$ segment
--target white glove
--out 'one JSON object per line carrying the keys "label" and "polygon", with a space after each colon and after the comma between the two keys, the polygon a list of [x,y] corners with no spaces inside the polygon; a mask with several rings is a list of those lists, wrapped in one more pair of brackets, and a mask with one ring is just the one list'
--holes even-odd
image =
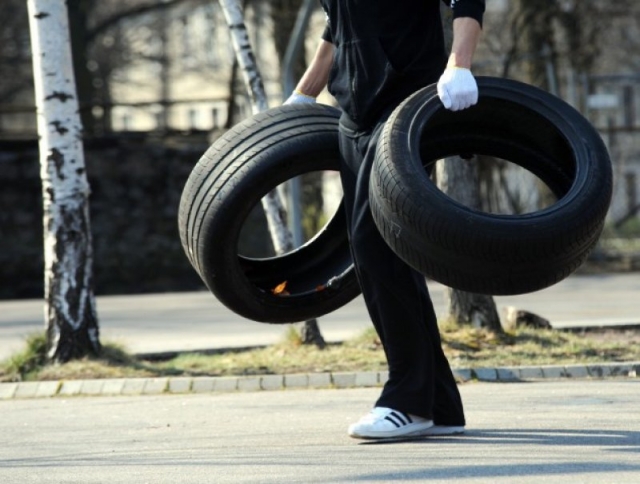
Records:
{"label": "white glove", "polygon": [[310,103],[314,103],[317,101],[314,97],[306,95],[299,91],[295,90],[284,103],[285,105],[290,104]]}
{"label": "white glove", "polygon": [[478,88],[476,80],[469,69],[456,67],[447,67],[437,83],[437,92],[445,108],[456,111],[467,108],[477,103],[478,99]]}

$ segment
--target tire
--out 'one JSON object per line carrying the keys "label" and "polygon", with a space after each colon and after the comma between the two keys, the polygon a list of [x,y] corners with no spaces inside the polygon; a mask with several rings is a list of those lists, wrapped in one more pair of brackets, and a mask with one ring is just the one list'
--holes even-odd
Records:
{"label": "tire", "polygon": [[[515,81],[480,77],[478,81],[480,97],[477,105],[459,112],[446,111],[438,98],[435,85],[426,87],[403,102],[386,122],[378,146],[370,183],[370,198],[374,219],[384,239],[399,257],[423,274],[450,287],[479,294],[510,295],[532,292],[549,286],[565,278],[583,263],[599,238],[610,203],[612,191],[612,167],[606,148],[599,135],[586,119],[566,103],[544,91]],[[493,156],[508,160],[532,172],[548,185],[559,200],[545,209],[522,215],[499,215],[473,210],[447,197],[431,180],[425,167],[444,157],[471,153]]]}
{"label": "tire", "polygon": [[[296,250],[279,256],[258,259],[238,255],[237,248],[242,226],[253,208],[260,203],[261,198],[280,184],[296,176],[318,170],[339,170],[338,131],[339,111],[328,106],[316,105],[286,105],[260,113],[240,123],[213,143],[194,168],[186,183],[181,197],[178,222],[181,241],[187,257],[210,291],[228,308],[246,318],[265,323],[291,323],[320,317],[346,304],[360,293],[349,248],[344,211],[341,207],[323,229],[312,239]],[[285,280],[288,295],[275,295],[271,291]]]}

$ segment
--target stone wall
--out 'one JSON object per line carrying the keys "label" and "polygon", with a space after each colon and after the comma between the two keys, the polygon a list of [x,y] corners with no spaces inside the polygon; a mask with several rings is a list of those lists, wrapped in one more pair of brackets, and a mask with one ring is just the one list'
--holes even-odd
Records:
{"label": "stone wall", "polygon": [[[85,157],[91,190],[90,206],[95,258],[94,270],[96,294],[155,292],[198,289],[204,286],[184,255],[178,235],[177,214],[181,192],[192,168],[209,145],[205,136],[180,136],[155,138],[150,135],[120,135],[112,137],[85,142]],[[43,253],[42,204],[37,141],[0,142],[0,298],[42,297],[43,292]]]}

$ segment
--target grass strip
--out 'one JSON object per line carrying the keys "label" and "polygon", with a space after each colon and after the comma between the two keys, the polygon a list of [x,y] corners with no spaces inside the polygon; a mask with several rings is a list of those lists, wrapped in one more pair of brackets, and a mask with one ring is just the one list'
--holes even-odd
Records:
{"label": "grass strip", "polygon": [[[0,364],[0,381],[28,381],[175,376],[221,376],[352,371],[374,371],[387,369],[384,354],[379,340],[373,329],[367,330],[357,337],[339,344],[332,344],[321,350],[314,346],[302,345],[294,327],[290,327],[280,343],[265,347],[239,351],[231,350],[209,354],[185,352],[164,360],[144,360],[128,353],[123,346],[107,342],[103,346],[103,353],[98,357],[87,357],[64,364],[48,364],[46,356],[46,342],[43,334],[32,335],[27,338],[24,349]],[[513,333],[497,334],[487,330],[443,324],[441,328],[443,346],[453,368],[587,364],[640,361],[640,330],[592,331],[579,334],[555,330],[519,329]]]}

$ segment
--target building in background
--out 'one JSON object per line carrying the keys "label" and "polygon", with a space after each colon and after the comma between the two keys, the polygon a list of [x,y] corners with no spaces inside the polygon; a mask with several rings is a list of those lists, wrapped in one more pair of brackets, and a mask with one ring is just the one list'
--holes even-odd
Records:
{"label": "building in background", "polygon": [[[229,116],[229,106],[234,105],[236,118],[241,119],[251,113],[250,101],[243,89],[241,73],[236,72],[236,86],[234,102],[230,103],[234,54],[228,29],[221,8],[217,2],[206,2],[194,6],[186,4],[135,20],[127,27],[133,31],[138,60],[126,65],[114,72],[112,81],[113,97],[116,102],[111,114],[113,129],[117,131],[180,130],[212,130],[224,127]],[[269,99],[275,100],[280,98],[279,67],[271,36],[272,28],[266,2],[259,2],[249,7],[244,14],[251,41]]]}
{"label": "building in background", "polygon": [[[91,82],[105,93],[91,108],[96,118],[102,120],[102,133],[189,131],[219,130],[250,114],[250,101],[242,81],[242,73],[234,69],[234,54],[227,26],[219,2],[208,0],[185,0],[167,8],[150,10],[144,14],[125,17],[94,39],[93,57],[87,64],[92,73],[105,72]],[[570,61],[574,53],[567,39],[556,33],[548,43],[554,47],[537,53],[522,52],[521,31],[512,12],[525,0],[487,0],[486,27],[475,62],[475,74],[511,77],[527,81],[523,65],[535,55],[544,59],[547,88],[580,110],[598,128],[609,148],[614,162],[615,190],[610,219],[617,223],[639,213],[640,171],[640,41],[640,7],[637,2],[621,0],[607,9],[609,18],[580,18],[580,28],[597,29],[599,22],[607,22],[607,31],[600,38],[588,71],[579,73]],[[0,52],[0,139],[33,138],[36,132],[32,92],[29,87],[30,57],[28,30],[18,14],[20,7],[26,12],[23,0],[3,0],[1,7],[17,21],[3,25]],[[273,39],[274,29],[267,1],[253,0],[246,3],[245,19],[270,106],[282,103],[280,68]],[[307,59],[314,53],[325,21],[320,8],[315,9],[306,42]],[[113,0],[98,4],[94,13],[107,17],[116,13],[115,8],[130,8],[154,2]],[[577,8],[578,2],[548,2],[567,9]],[[333,104],[333,99],[325,91],[319,101]]]}

